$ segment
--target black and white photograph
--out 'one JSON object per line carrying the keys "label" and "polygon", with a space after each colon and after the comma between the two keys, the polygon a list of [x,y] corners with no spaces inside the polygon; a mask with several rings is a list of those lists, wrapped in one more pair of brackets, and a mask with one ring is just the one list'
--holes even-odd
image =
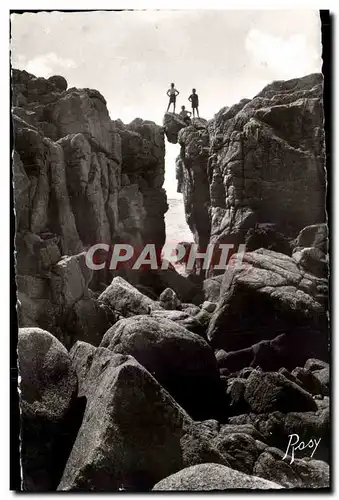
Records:
{"label": "black and white photograph", "polygon": [[10,176],[12,236],[11,331],[11,429],[12,477],[11,490],[35,493],[64,492],[120,493],[195,492],[330,492],[332,483],[332,309],[330,305],[331,231],[328,196],[331,191],[331,88],[330,11],[311,9],[136,9],[122,10],[13,10],[8,13],[9,30],[11,151]]}

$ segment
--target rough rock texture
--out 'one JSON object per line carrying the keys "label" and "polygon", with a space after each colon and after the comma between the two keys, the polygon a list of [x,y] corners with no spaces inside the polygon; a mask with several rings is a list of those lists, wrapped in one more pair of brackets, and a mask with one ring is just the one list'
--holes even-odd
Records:
{"label": "rough rock texture", "polygon": [[180,118],[178,114],[166,112],[164,116],[163,123],[165,133],[167,138],[170,143],[177,144],[178,134],[181,129],[188,125]]}
{"label": "rough rock texture", "polygon": [[202,307],[202,309],[210,313],[213,313],[216,307],[216,303],[209,301],[204,301],[201,307]]}
{"label": "rough rock texture", "polygon": [[[40,326],[60,337],[61,333],[68,338],[70,346],[86,323],[93,327],[82,339],[92,341],[91,335],[106,329],[114,322],[89,294],[88,288],[95,289],[102,283],[109,283],[113,276],[107,269],[94,272],[91,283],[87,280],[75,289],[64,291],[68,277],[72,280],[75,272],[73,257],[97,243],[131,243],[137,248],[149,241],[161,248],[165,240],[164,213],[167,209],[166,194],[162,187],[164,180],[164,133],[161,127],[152,122],[137,119],[128,125],[110,119],[104,98],[97,90],[68,88],[66,80],[60,75],[45,79],[14,69],[12,73],[13,106],[12,111],[14,132],[13,173],[16,224],[16,265],[20,326]],[[104,250],[93,258],[96,264],[104,263],[109,255]],[[56,281],[59,288],[51,291],[50,282]],[[64,265],[60,261],[62,256],[67,256]],[[66,274],[59,275],[63,267]]]}
{"label": "rough rock texture", "polygon": [[315,411],[317,408],[316,404],[309,393],[304,390],[299,386],[286,378],[280,373],[269,372],[263,373],[253,370],[247,381],[244,398],[248,403],[251,409],[255,413],[269,413],[275,411],[280,411],[286,413],[293,411],[299,411],[304,412],[311,411]]}
{"label": "rough rock texture", "polygon": [[124,192],[119,198],[119,212],[122,216],[122,225],[120,238],[129,238],[133,235],[132,241],[136,243],[134,230],[139,230],[133,226],[137,216],[138,204],[134,206],[135,212],[132,212],[133,202],[133,196],[128,185],[135,185],[141,195],[141,211],[144,211],[144,218],[140,231],[140,243],[154,243],[160,250],[165,241],[165,229],[164,214],[168,209],[166,193],[162,186],[164,182],[165,168],[164,160],[165,152],[164,135],[163,128],[150,121],[137,118],[128,125],[123,124],[119,121],[114,122],[121,140],[121,172],[123,176]]}
{"label": "rough rock texture", "polygon": [[323,385],[327,387],[328,390],[330,386],[330,372],[329,367],[319,370],[316,370],[313,372],[315,376],[320,382]]}
{"label": "rough rock texture", "polygon": [[312,358],[311,358],[307,360],[304,367],[306,370],[315,371],[321,370],[329,367],[328,363],[324,361]]}
{"label": "rough rock texture", "polygon": [[[252,99],[245,99],[230,108],[222,108],[212,120],[193,119],[189,126],[172,113],[165,114],[163,127],[138,118],[127,125],[110,119],[104,97],[97,90],[69,88],[64,77],[36,78],[24,71],[13,70],[13,115],[14,134],[13,175],[16,224],[16,274],[19,326],[31,327],[20,330],[18,344],[22,419],[21,423],[23,486],[26,491],[94,491],[205,490],[328,487],[331,444],[330,381],[328,325],[328,238],[324,212],[325,187],[322,100],[322,77],[316,74],[286,82],[274,82]],[[232,243],[227,270],[215,268],[217,257],[205,273],[201,258],[190,271],[187,258],[182,259],[182,276],[160,255],[165,238],[164,213],[168,206],[164,189],[164,134],[181,148],[176,164],[178,191],[183,193],[186,217],[199,251],[204,251],[209,243]],[[133,264],[146,243],[156,244],[155,257],[162,269],[133,269]],[[116,257],[111,244],[132,244],[135,258],[109,270]],[[284,456],[291,434],[311,446],[295,449],[295,460]],[[108,244],[91,256],[88,250],[95,243]],[[188,251],[195,243],[181,242]],[[318,443],[313,456],[311,447],[316,438]],[[245,254],[236,246],[245,242]]]}
{"label": "rough rock texture", "polygon": [[259,455],[259,451],[254,437],[249,435],[245,432],[224,433],[223,430],[212,440],[212,445],[225,457],[232,468],[241,472],[248,474],[252,474],[253,468],[256,460]]}
{"label": "rough rock texture", "polygon": [[159,294],[166,288],[171,288],[176,294],[179,300],[183,302],[192,302],[195,304],[199,304],[199,297],[198,297],[200,289],[199,286],[177,272],[173,268],[169,267],[168,269],[164,270],[159,269],[156,273],[151,273],[152,281],[159,283]]}
{"label": "rough rock texture", "polygon": [[157,302],[151,299],[142,293],[126,281],[120,277],[115,277],[112,282],[98,298],[98,301],[108,305],[122,316],[126,317],[131,316],[149,314],[154,309],[161,309],[161,305]]}
{"label": "rough rock texture", "polygon": [[[276,447],[282,450],[286,450],[289,440],[290,434],[297,434],[300,440],[307,443],[312,439],[320,439],[320,443],[313,457],[314,459],[323,460],[329,463],[331,443],[329,423],[329,408],[328,403],[325,408],[309,412],[296,412],[284,413],[276,411],[262,414],[250,413],[230,417],[229,422],[232,427],[236,427],[246,425],[252,425],[261,435],[261,441],[271,446]],[[303,450],[295,450],[295,458],[310,457],[310,450],[307,448]]]}
{"label": "rough rock texture", "polygon": [[283,233],[279,232],[277,224],[267,223],[257,223],[247,231],[244,240],[246,251],[253,251],[260,248],[264,248],[291,256],[292,250],[292,245],[290,238],[286,237]]}
{"label": "rough rock texture", "polygon": [[150,489],[159,480],[185,467],[210,460],[225,464],[223,458],[210,446],[208,441],[187,414],[143,367],[129,356],[115,355],[106,349],[98,348],[94,357],[87,379],[87,405],[82,425],[71,453],[58,489],[66,491],[116,491],[120,490],[143,491]]}
{"label": "rough rock texture", "polygon": [[[241,266],[236,265],[238,255],[232,256],[223,279],[218,307],[213,314],[208,333],[208,337],[215,348],[220,348],[226,351],[235,351],[249,347],[261,340],[268,340],[285,333],[283,345],[296,362],[293,367],[303,365],[308,358],[313,357],[324,359],[328,358],[327,306],[327,281],[310,274],[299,268],[291,257],[264,249],[244,254]],[[278,369],[280,365],[273,368]]]}
{"label": "rough rock texture", "polygon": [[325,396],[329,394],[329,389],[327,385],[320,380],[317,376],[316,372],[314,373],[301,367],[297,367],[292,371],[291,375],[295,377],[297,382],[311,394],[313,395],[317,395],[321,394]]}
{"label": "rough rock texture", "polygon": [[201,336],[206,340],[207,340],[206,334],[209,322],[211,318],[211,313],[203,309],[197,308],[197,310],[192,308],[188,308],[183,311],[181,310],[153,310],[150,315],[156,318],[166,318],[177,323],[191,332]]}
{"label": "rough rock texture", "polygon": [[198,243],[204,247],[208,241],[212,243],[220,242],[243,243],[246,232],[257,223],[273,222],[285,233],[294,235],[305,226],[325,221],[325,195],[323,107],[322,99],[323,79],[321,74],[311,74],[304,77],[286,81],[276,81],[268,85],[252,99],[245,99],[230,107],[224,107],[208,123],[201,121],[178,131],[179,125],[177,120],[167,117],[165,129],[168,139],[173,143],[176,137],[182,149],[177,162],[178,191],[183,193],[187,220]]}
{"label": "rough rock texture", "polygon": [[269,448],[265,449],[256,462],[253,470],[253,474],[268,480],[274,481],[286,488],[328,488],[330,485],[330,474],[329,465],[325,462],[317,460],[307,459],[301,460],[296,458],[292,464],[290,455],[284,459],[284,452],[276,448]]}
{"label": "rough rock texture", "polygon": [[158,381],[194,419],[217,418],[221,420],[226,420],[226,399],[219,378],[216,361],[212,350],[205,340],[172,321],[164,318],[155,318],[148,316],[136,316],[131,318],[123,319],[107,331],[100,346],[111,349],[114,353],[119,354],[131,355],[151,373]]}
{"label": "rough rock texture", "polygon": [[191,125],[180,130],[178,141],[181,146],[181,151],[180,156],[177,160],[177,180],[180,187],[179,192],[183,194],[184,205],[187,223],[193,234],[195,242],[198,243],[201,250],[205,250],[210,238],[211,223],[209,214],[210,198],[208,175],[206,165],[208,160],[209,150],[209,135],[206,126],[206,121],[195,119]]}
{"label": "rough rock texture", "polygon": [[250,408],[248,403],[244,397],[247,384],[247,379],[243,379],[240,377],[233,378],[229,377],[226,384],[226,391],[229,401],[229,411],[231,415],[242,414],[248,412]]}
{"label": "rough rock texture", "polygon": [[193,466],[182,470],[162,480],[153,487],[153,491],[224,491],[230,489],[261,489],[266,490],[283,488],[281,486],[271,481],[248,475],[225,466],[213,463],[207,463],[199,465]]}
{"label": "rough rock texture", "polygon": [[252,412],[257,413],[271,413],[277,411],[284,413],[293,412],[300,412],[317,411],[318,407],[317,400],[312,397],[312,394],[321,397],[325,392],[322,384],[318,381],[318,386],[313,383],[311,387],[313,393],[309,388],[309,384],[304,385],[292,374],[284,368],[277,372],[262,372],[257,369],[249,372],[246,378],[241,378],[247,374],[243,370],[236,377],[234,373],[226,377],[226,389],[230,404],[229,412],[233,415]]}
{"label": "rough rock texture", "polygon": [[211,278],[204,280],[203,285],[202,287],[205,300],[216,302],[219,300],[221,284],[222,282],[222,275],[217,276],[219,277]]}
{"label": "rough rock texture", "polygon": [[56,489],[77,431],[76,423],[75,400],[77,389],[77,378],[71,363],[71,359],[65,347],[54,337],[49,332],[36,328],[24,328],[19,330],[18,343],[18,361],[20,376],[21,438],[21,450],[23,490],[28,491],[52,491]]}
{"label": "rough rock texture", "polygon": [[164,309],[169,310],[173,310],[180,309],[180,302],[176,294],[172,289],[168,288],[166,288],[161,294],[159,298],[160,302],[160,304]]}
{"label": "rough rock texture", "polygon": [[294,242],[293,258],[295,259],[299,266],[312,273],[318,276],[326,278],[328,277],[328,230],[326,224],[315,224],[304,228],[297,237]]}
{"label": "rough rock texture", "polygon": [[280,367],[289,367],[294,368],[300,355],[300,353],[293,354],[292,348],[294,343],[289,342],[286,334],[276,336],[273,340],[263,340],[254,344],[250,347],[228,352],[222,349],[218,349],[215,354],[218,362],[218,367],[223,370],[227,369],[231,372],[235,372],[244,369],[249,369],[260,366],[264,370],[270,371],[275,370]]}
{"label": "rough rock texture", "polygon": [[73,346],[69,353],[72,361],[72,365],[76,373],[78,382],[78,397],[86,396],[86,381],[89,370],[90,370],[94,355],[95,355],[96,349],[93,345],[81,341],[77,341]]}

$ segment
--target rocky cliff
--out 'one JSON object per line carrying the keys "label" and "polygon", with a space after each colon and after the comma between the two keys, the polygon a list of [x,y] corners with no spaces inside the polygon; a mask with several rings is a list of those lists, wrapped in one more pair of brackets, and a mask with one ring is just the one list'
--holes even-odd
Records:
{"label": "rocky cliff", "polygon": [[[130,243],[137,248],[150,241],[161,248],[165,240],[164,214],[167,209],[166,193],[163,188],[165,147],[163,128],[150,121],[137,119],[128,125],[110,119],[104,97],[97,90],[68,88],[66,80],[60,75],[45,79],[14,69],[12,75],[12,112],[14,132],[13,168],[16,228],[16,264],[19,320],[22,326],[40,326],[54,330],[58,327],[81,322],[85,311],[92,319],[98,316],[97,306],[88,287],[90,280],[92,290],[110,282],[113,275],[106,269],[96,273],[94,278],[84,262],[84,251],[92,245],[99,243],[113,244],[117,242]],[[99,316],[106,313],[101,310]]]}
{"label": "rocky cliff", "polygon": [[[16,224],[15,244],[19,326],[18,347],[20,397],[22,490],[29,491],[88,491],[97,492],[169,490],[203,491],[234,489],[328,488],[330,483],[330,381],[328,325],[328,245],[324,209],[325,190],[322,103],[322,83],[320,75],[269,85],[255,98],[221,110],[212,121],[197,119],[188,127],[173,114],[165,115],[164,128],[138,118],[128,125],[110,119],[104,98],[94,89],[67,89],[67,82],[58,75],[47,80],[13,70],[13,119],[14,131],[13,176]],[[182,146],[177,162],[178,189],[183,193],[187,221],[201,249],[211,242],[247,243],[240,267],[237,252],[230,257],[226,270],[203,281],[203,273],[183,277],[171,269],[142,271],[137,280],[131,269],[91,271],[85,261],[86,251],[93,243],[130,243],[137,248],[151,241],[160,249],[165,240],[164,213],[167,207],[164,181],[164,130],[169,140]]]}
{"label": "rocky cliff", "polygon": [[164,125],[168,140],[173,143],[179,142],[181,149],[177,162],[178,191],[183,193],[187,220],[197,242],[203,248],[208,243],[243,243],[246,231],[256,225],[269,222],[285,235],[294,237],[305,225],[325,222],[325,194],[326,188],[322,93],[323,89],[322,74],[312,74],[302,78],[285,81],[277,81],[268,85],[252,99],[244,99],[232,106],[222,108],[211,121],[195,120],[188,127],[174,114],[165,114]]}

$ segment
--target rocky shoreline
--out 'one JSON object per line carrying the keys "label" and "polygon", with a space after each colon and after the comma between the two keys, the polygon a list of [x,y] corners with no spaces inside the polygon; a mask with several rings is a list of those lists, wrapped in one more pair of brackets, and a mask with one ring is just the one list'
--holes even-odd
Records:
{"label": "rocky shoreline", "polygon": [[[328,306],[328,240],[325,209],[326,183],[321,74],[283,82],[274,82],[253,98],[220,110],[210,122],[200,118],[188,126],[172,113],[165,114],[163,126],[138,118],[126,125],[109,117],[104,97],[97,90],[69,88],[61,75],[45,79],[14,69],[12,75],[12,112],[14,133],[13,174],[16,225],[15,248],[19,330],[18,353],[21,423],[22,490],[27,491],[221,491],[235,489],[328,488],[330,483],[330,389]],[[92,245],[127,243],[138,249],[151,242],[160,252],[166,239],[164,216],[167,206],[164,178],[165,138],[180,145],[177,166],[178,190],[183,193],[186,219],[196,242],[203,251],[210,244],[247,244],[240,268],[234,264],[239,254],[232,254],[225,271],[193,271],[184,277],[173,269],[137,270],[126,267],[93,271],[86,264],[86,253]]]}

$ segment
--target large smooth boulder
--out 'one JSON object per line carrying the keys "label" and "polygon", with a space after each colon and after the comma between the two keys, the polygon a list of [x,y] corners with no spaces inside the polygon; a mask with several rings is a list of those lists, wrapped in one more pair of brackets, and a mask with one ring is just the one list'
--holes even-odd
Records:
{"label": "large smooth boulder", "polygon": [[225,397],[219,377],[216,361],[211,348],[201,337],[189,331],[173,321],[160,317],[156,318],[142,315],[121,320],[107,331],[101,343],[101,347],[105,347],[118,354],[131,355],[149,371],[169,392],[192,417],[199,420],[210,418],[225,419],[226,415]]}
{"label": "large smooth boulder", "polygon": [[264,489],[262,490],[278,489],[282,488],[279,484],[240,472],[222,465],[213,463],[207,463],[199,465],[193,466],[182,470],[162,480],[153,487],[153,491],[223,491],[231,489],[256,490]]}
{"label": "large smooth boulder", "polygon": [[77,378],[68,353],[64,346],[52,335],[48,332],[38,328],[21,328],[18,334],[18,356],[21,420],[21,450],[23,490],[33,492],[52,491],[56,489],[77,431],[77,421],[82,415],[76,415],[75,401],[77,390]]}
{"label": "large smooth boulder", "polygon": [[153,309],[162,309],[160,304],[143,294],[136,288],[119,276],[113,279],[111,284],[105,289],[97,300],[109,306],[123,316],[129,316],[150,314]]}
{"label": "large smooth boulder", "polygon": [[326,302],[327,292],[327,281],[299,269],[296,263],[291,257],[265,249],[260,249],[253,252],[233,255],[224,274],[218,306],[213,315],[209,326],[208,337],[213,347],[231,351],[235,351],[249,347],[263,340],[270,340],[284,333],[288,338],[289,351],[295,359],[297,353],[298,363],[301,367],[309,357],[328,358],[328,326]]}
{"label": "large smooth boulder", "polygon": [[87,404],[83,421],[67,463],[58,490],[63,491],[147,491],[158,481],[182,468],[209,460],[219,463],[226,463],[220,454],[213,449],[203,431],[159,384],[137,361],[129,356],[117,355],[106,349],[99,347],[96,352],[87,379],[86,394]]}

